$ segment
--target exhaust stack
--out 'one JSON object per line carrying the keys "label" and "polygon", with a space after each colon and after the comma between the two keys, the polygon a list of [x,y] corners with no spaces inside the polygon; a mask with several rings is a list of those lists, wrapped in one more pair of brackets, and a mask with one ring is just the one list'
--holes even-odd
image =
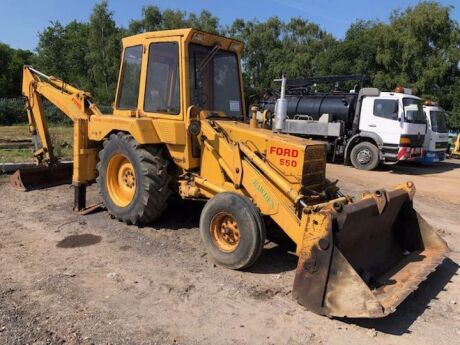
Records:
{"label": "exhaust stack", "polygon": [[278,133],[283,130],[285,121],[287,117],[287,99],[285,98],[286,88],[286,82],[287,80],[284,74],[281,79],[273,80],[276,82],[281,82],[281,91],[280,98],[276,102],[274,112],[275,113],[273,126],[272,130]]}

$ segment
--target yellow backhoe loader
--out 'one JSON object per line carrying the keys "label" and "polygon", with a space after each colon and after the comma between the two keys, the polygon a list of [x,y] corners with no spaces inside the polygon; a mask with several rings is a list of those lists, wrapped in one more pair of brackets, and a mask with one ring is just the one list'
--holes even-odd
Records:
{"label": "yellow backhoe loader", "polygon": [[[52,172],[63,168],[54,155],[41,102],[45,97],[73,120],[73,166],[72,181],[75,191],[75,210],[84,210],[86,185],[97,181],[107,211],[116,218],[130,224],[153,223],[166,207],[170,193],[178,193],[183,199],[208,200],[200,217],[200,235],[209,255],[219,264],[232,269],[244,269],[255,263],[263,248],[266,236],[265,221],[269,218],[294,242],[299,259],[292,293],[296,300],[313,312],[331,316],[364,317],[376,318],[388,315],[442,262],[448,250],[447,245],[412,207],[415,186],[410,182],[404,183],[390,191],[380,190],[364,193],[358,202],[341,194],[335,184],[326,179],[326,149],[324,144],[257,127],[256,109],[251,109],[251,120],[246,124],[240,57],[243,46],[241,42],[193,29],[184,29],[145,33],[123,39],[123,56],[113,114],[103,114],[92,101],[91,95],[28,66],[24,67],[23,91],[27,102],[31,132],[37,139],[36,159],[40,163],[38,176],[52,183],[57,181]],[[37,176],[33,170],[17,171],[12,182],[25,189]]]}

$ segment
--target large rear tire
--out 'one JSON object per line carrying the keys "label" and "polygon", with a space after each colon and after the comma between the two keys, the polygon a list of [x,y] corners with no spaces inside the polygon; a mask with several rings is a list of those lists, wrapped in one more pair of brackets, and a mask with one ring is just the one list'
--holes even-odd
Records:
{"label": "large rear tire", "polygon": [[254,264],[260,255],[264,245],[266,235],[264,223],[259,211],[249,199],[244,196],[230,192],[224,192],[218,194],[208,201],[202,211],[200,219],[200,232],[202,240],[208,253],[216,263],[231,269],[242,269],[247,268]]}
{"label": "large rear tire", "polygon": [[361,170],[369,170],[367,171],[373,170],[379,166],[380,162],[379,151],[377,147],[373,144],[369,142],[362,142],[354,146],[351,152],[350,157],[351,162],[354,167]]}
{"label": "large rear tire", "polygon": [[116,218],[128,224],[149,224],[159,217],[167,205],[167,200],[170,194],[170,177],[168,173],[168,161],[165,157],[161,147],[152,145],[148,146],[139,145],[131,135],[119,131],[119,133],[110,135],[109,139],[104,142],[104,148],[99,152],[98,174],[97,182],[105,205],[109,213]]}

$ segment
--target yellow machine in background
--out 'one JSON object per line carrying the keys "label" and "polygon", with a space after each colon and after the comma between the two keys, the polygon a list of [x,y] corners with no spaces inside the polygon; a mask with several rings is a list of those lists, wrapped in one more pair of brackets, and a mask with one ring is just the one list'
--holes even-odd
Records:
{"label": "yellow machine in background", "polygon": [[[42,107],[42,99],[46,98],[64,112],[74,122],[73,173],[72,182],[75,189],[75,210],[85,209],[85,187],[96,180],[106,208],[112,216],[129,224],[153,223],[166,207],[170,193],[178,193],[183,199],[208,200],[200,216],[200,234],[208,253],[218,263],[231,269],[244,269],[254,264],[262,251],[266,237],[265,220],[269,218],[294,242],[299,259],[293,292],[298,301],[314,312],[332,316],[365,317],[382,317],[392,312],[444,258],[448,249],[445,243],[411,206],[415,188],[409,181],[390,191],[365,192],[358,203],[340,193],[336,185],[326,179],[326,150],[324,144],[258,128],[255,118],[257,109],[253,109],[251,124],[246,124],[240,56],[243,47],[241,42],[192,29],[145,33],[123,39],[123,57],[113,114],[101,114],[89,94],[26,66],[24,70],[23,91],[27,101],[31,133],[38,138],[35,155],[42,168],[50,172],[59,169],[60,163],[54,156]],[[34,170],[17,172],[13,178],[17,185],[33,180]]]}
{"label": "yellow machine in background", "polygon": [[451,152],[451,154],[455,156],[460,157],[460,134],[459,132],[455,141],[454,146]]}

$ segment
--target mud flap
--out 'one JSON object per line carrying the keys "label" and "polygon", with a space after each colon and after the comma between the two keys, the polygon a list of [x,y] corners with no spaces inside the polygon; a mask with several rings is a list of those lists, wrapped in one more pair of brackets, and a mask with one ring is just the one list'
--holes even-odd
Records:
{"label": "mud flap", "polygon": [[411,182],[387,192],[383,190],[364,194],[359,202],[337,207],[328,206],[316,214],[310,215],[306,224],[303,245],[299,252],[299,261],[293,289],[293,294],[299,303],[316,313],[331,316],[378,318],[390,314],[442,262],[448,251],[447,245],[426,221],[413,209],[412,200],[415,190]]}
{"label": "mud flap", "polygon": [[70,184],[72,181],[72,176],[73,166],[71,162],[69,163],[60,163],[50,166],[39,166],[28,168],[18,169],[10,178],[10,183],[16,188],[23,191],[28,191],[34,189],[40,189],[65,184]]}

